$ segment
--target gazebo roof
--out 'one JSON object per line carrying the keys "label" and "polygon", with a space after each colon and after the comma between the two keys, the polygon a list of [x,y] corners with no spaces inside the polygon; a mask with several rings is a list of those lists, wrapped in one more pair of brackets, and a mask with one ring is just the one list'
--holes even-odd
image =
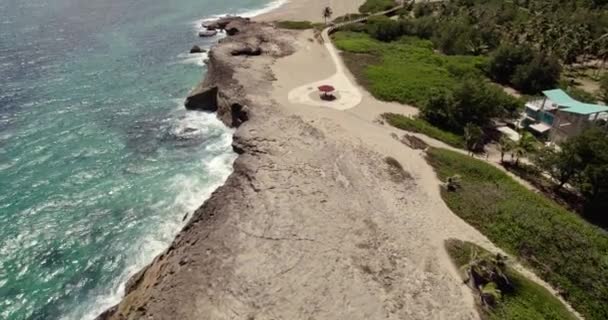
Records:
{"label": "gazebo roof", "polygon": [[608,112],[608,106],[603,105],[586,103],[578,101],[569,96],[567,93],[560,89],[554,89],[552,90],[547,90],[542,92],[546,97],[559,106],[562,111],[578,114],[587,115],[603,112]]}

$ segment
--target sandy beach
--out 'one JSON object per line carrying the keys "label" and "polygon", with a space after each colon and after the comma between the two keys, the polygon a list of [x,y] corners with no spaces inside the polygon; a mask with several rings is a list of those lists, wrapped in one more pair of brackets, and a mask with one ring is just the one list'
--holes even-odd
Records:
{"label": "sandy beach", "polygon": [[302,0],[287,0],[287,2],[280,7],[270,12],[254,17],[254,20],[259,21],[293,20],[306,20],[314,22],[323,22],[324,20],[322,14],[324,8],[328,6],[332,9],[333,13],[332,17],[335,18],[350,13],[357,13],[360,5],[363,4],[364,0],[312,0],[308,1]]}

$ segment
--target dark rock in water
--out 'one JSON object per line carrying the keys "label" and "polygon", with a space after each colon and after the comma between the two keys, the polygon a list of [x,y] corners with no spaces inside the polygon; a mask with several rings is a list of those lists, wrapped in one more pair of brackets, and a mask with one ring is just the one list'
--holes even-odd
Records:
{"label": "dark rock in water", "polygon": [[248,120],[249,118],[249,108],[246,106],[241,106],[243,105],[237,103],[233,103],[231,106],[232,126],[237,127]]}
{"label": "dark rock in water", "polygon": [[196,128],[192,128],[188,127],[184,129],[183,132],[184,133],[189,133],[196,132],[197,130]]}
{"label": "dark rock in water", "polygon": [[202,53],[207,51],[203,49],[202,49],[197,45],[194,45],[190,50],[191,55],[193,53]]}
{"label": "dark rock in water", "polygon": [[215,21],[211,22],[207,24],[206,25],[207,30],[226,29],[226,26],[232,22],[239,21],[237,22],[242,22],[246,23],[250,21],[250,19],[248,18],[239,17],[235,16],[236,17],[227,17],[221,18]]}
{"label": "dark rock in water", "polygon": [[191,110],[198,110],[214,112],[217,111],[217,99],[218,89],[216,85],[211,87],[204,87],[195,92],[186,98],[185,105],[186,109]]}
{"label": "dark rock in water", "polygon": [[203,30],[198,33],[199,37],[211,37],[216,35],[217,34],[217,30]]}

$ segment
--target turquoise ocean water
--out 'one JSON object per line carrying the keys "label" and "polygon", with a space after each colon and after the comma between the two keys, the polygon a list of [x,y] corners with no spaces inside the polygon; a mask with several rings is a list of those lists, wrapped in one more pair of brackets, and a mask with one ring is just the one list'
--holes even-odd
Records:
{"label": "turquoise ocean water", "polygon": [[190,55],[186,53],[194,43],[207,48],[218,39],[198,39],[195,29],[200,20],[221,14],[247,13],[251,15],[276,5],[268,0],[26,0],[0,0],[0,319],[90,319],[120,299],[124,282],[166,247],[183,225],[183,216],[197,208],[228,175],[235,157],[230,147],[232,133],[210,114],[184,110],[182,103],[187,93],[202,78],[204,54]]}

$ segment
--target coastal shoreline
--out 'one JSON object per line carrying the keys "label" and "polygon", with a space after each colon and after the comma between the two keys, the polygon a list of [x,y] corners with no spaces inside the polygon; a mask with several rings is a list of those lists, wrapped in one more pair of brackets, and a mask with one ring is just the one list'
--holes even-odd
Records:
{"label": "coastal shoreline", "polygon": [[[98,316],[99,320],[152,318],[157,319],[256,319],[277,318],[368,319],[384,317],[425,319],[449,316],[455,319],[477,319],[471,294],[462,284],[442,248],[444,237],[457,235],[483,243],[488,240],[453,215],[441,201],[434,173],[419,153],[406,148],[382,130],[348,113],[293,105],[285,100],[287,91],[307,79],[320,79],[334,67],[322,44],[316,43],[312,31],[299,32],[280,30],[265,22],[267,17],[254,18],[260,22],[237,19],[226,27],[238,31],[214,46],[209,53],[208,73],[186,102],[188,108],[214,111],[225,124],[238,128],[234,134],[233,149],[239,154],[230,176],[194,214],[169,248],[128,282],[122,302]],[[398,158],[407,171],[396,181],[384,163],[387,154]],[[352,134],[351,130],[358,130],[363,126],[370,135]],[[296,7],[283,6],[284,13]],[[314,1],[321,9],[325,4],[321,1]]]}
{"label": "coastal shoreline", "polygon": [[263,13],[252,18],[256,21],[264,22],[284,20],[295,20],[300,21],[305,20],[313,22],[324,22],[323,9],[328,6],[331,8],[333,13],[332,18],[338,17],[346,14],[359,12],[358,11],[359,6],[363,4],[365,0],[355,0],[351,1],[345,0],[314,0],[310,1],[296,0],[286,0],[283,4],[268,12]]}

